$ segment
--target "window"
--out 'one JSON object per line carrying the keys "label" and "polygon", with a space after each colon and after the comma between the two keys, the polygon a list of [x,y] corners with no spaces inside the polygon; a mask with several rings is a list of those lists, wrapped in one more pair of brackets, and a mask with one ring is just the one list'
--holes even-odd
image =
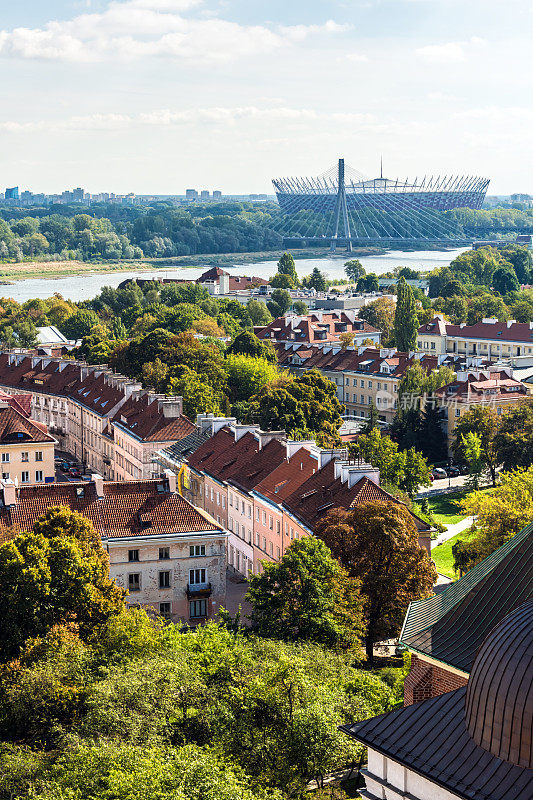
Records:
{"label": "window", "polygon": [[365,381],[363,380],[361,380],[360,383],[361,388],[364,388],[365,384]]}
{"label": "window", "polygon": [[277,560],[279,561],[281,556],[280,552],[280,548],[278,546],[276,549]]}
{"label": "window", "polygon": [[159,604],[159,608],[160,616],[161,616],[165,618],[170,618],[171,614],[171,603],[169,602],[162,602]]}
{"label": "window", "polygon": [[205,549],[205,545],[191,545],[190,548],[190,557],[196,557],[205,556],[206,553]]}
{"label": "window", "polygon": [[204,598],[199,600],[190,601],[189,605],[190,617],[194,618],[207,617],[207,602]]}
{"label": "window", "polygon": [[269,516],[269,526],[270,530],[273,530],[273,518],[270,514]]}
{"label": "window", "polygon": [[279,535],[281,531],[281,525],[279,520],[277,520],[276,523],[276,531]]}
{"label": "window", "polygon": [[163,589],[170,587],[170,571],[159,571],[159,588]]}
{"label": "window", "polygon": [[267,512],[263,511],[263,516],[262,514],[263,520],[263,525],[266,525],[266,513]]}
{"label": "window", "polygon": [[230,492],[229,499],[229,503],[230,507],[233,507],[233,496]]}
{"label": "window", "polygon": [[6,452],[7,453],[2,453],[2,455],[1,459],[2,463],[9,463],[10,461],[10,453]]}
{"label": "window", "polygon": [[140,573],[128,573],[128,588],[130,592],[139,591],[140,589]]}
{"label": "window", "polygon": [[22,462],[28,462],[29,460],[29,453],[27,452],[22,452],[21,454],[21,458]]}
{"label": "window", "polygon": [[460,417],[460,409],[455,409],[455,415],[456,417]]}
{"label": "window", "polygon": [[38,462],[42,462],[43,460],[43,452],[41,451],[36,451],[35,454],[35,461]]}
{"label": "window", "polygon": [[346,400],[349,401],[350,401],[350,393],[348,392],[346,392]]}
{"label": "window", "polygon": [[273,556],[273,544],[271,541],[269,544],[269,548],[270,556],[274,557]]}
{"label": "window", "polygon": [[220,494],[217,490],[216,495],[216,504],[219,505],[220,505]]}
{"label": "window", "polygon": [[222,497],[222,508],[225,509],[226,507],[226,499],[224,495]]}
{"label": "window", "polygon": [[259,508],[256,508],[256,521],[260,522],[260,512]]}
{"label": "window", "polygon": [[168,547],[162,547],[160,548],[159,549],[159,560],[166,560],[170,559],[170,548]]}
{"label": "window", "polygon": [[266,553],[266,537],[263,536],[262,539],[262,548]]}
{"label": "window", "polygon": [[23,471],[21,474],[21,482],[24,483],[29,483],[30,479],[30,476],[28,471]]}
{"label": "window", "polygon": [[38,470],[35,474],[35,479],[37,483],[39,482],[43,482],[43,472],[42,470]]}
{"label": "window", "polygon": [[206,584],[206,571],[203,567],[202,569],[193,569],[189,570],[189,582],[191,585]]}
{"label": "window", "polygon": [[255,538],[255,546],[258,547],[260,546],[260,537],[258,533],[256,531]]}
{"label": "window", "polygon": [[133,549],[128,551],[128,561],[131,562],[138,562],[139,560],[139,550],[137,549]]}
{"label": "window", "polygon": [[251,518],[252,514],[252,509],[251,505],[248,505],[248,518]]}

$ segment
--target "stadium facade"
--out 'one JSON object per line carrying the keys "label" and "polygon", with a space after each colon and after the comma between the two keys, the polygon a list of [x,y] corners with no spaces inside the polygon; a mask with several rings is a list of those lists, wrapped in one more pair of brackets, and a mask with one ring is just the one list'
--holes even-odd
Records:
{"label": "stadium facade", "polygon": [[[455,226],[447,222],[442,212],[462,208],[481,209],[489,184],[489,179],[472,176],[451,176],[425,177],[405,180],[385,178],[382,170],[379,178],[369,179],[358,172],[344,165],[344,160],[340,159],[337,166],[316,178],[297,177],[274,179],[273,183],[280,208],[284,215],[290,215],[285,232],[289,237],[331,238],[333,244],[340,238],[349,241],[390,239],[405,240],[447,240],[453,237]],[[310,218],[310,230],[304,233],[302,229],[302,221]]]}

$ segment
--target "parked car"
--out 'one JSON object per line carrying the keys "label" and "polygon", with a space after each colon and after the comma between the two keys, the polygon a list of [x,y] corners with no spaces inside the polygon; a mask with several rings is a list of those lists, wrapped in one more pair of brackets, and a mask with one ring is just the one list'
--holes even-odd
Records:
{"label": "parked car", "polygon": [[433,468],[432,475],[435,480],[440,479],[444,479],[448,477],[445,469],[437,467],[437,468]]}
{"label": "parked car", "polygon": [[80,470],[76,467],[71,467],[69,471],[70,476],[76,478],[81,478],[82,474]]}
{"label": "parked car", "polygon": [[449,477],[455,477],[460,476],[461,472],[460,468],[458,466],[452,465],[446,469],[446,471]]}
{"label": "parked car", "polygon": [[71,470],[71,464],[68,462],[64,461],[59,465],[59,469],[63,472],[69,472],[70,468]]}

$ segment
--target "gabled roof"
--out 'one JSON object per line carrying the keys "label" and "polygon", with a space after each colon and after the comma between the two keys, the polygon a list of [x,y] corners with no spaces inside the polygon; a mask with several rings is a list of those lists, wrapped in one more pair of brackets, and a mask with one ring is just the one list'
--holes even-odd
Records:
{"label": "gabled roof", "polygon": [[22,413],[10,406],[4,406],[0,408],[0,444],[12,444],[32,442],[41,443],[53,442],[56,440],[46,432],[45,426],[36,423],[29,419]]}
{"label": "gabled roof", "polygon": [[[340,508],[349,509],[366,502],[400,502],[366,476],[362,477],[351,488],[347,482],[343,483],[340,477],[335,477],[335,465],[332,459],[327,464],[317,471],[287,497],[285,503],[286,507],[312,529],[319,520],[334,508]],[[419,532],[431,531],[431,527],[417,516],[411,514]]]}
{"label": "gabled roof", "polygon": [[131,396],[120,408],[112,421],[134,434],[137,438],[147,441],[161,442],[178,440],[193,432],[195,428],[194,424],[183,414],[172,417],[166,417],[160,407],[157,399],[145,394],[140,396]]}
{"label": "gabled roof", "polygon": [[318,468],[317,459],[313,457],[305,447],[300,447],[289,459],[285,459],[256,485],[255,490],[259,493],[278,503],[284,501],[288,496],[296,491]]}
{"label": "gabled roof", "polygon": [[461,578],[436,596],[411,603],[407,612],[400,638],[400,642],[415,652],[421,653],[466,673],[470,672],[476,653],[484,638],[504,616],[517,607],[533,597],[533,522],[468,572]]}
{"label": "gabled roof", "polygon": [[10,536],[5,529],[11,527],[16,531],[29,530],[39,516],[46,512],[49,507],[54,505],[65,506],[91,520],[102,538],[117,538],[146,535],[151,536],[210,531],[222,532],[222,528],[205,512],[196,508],[179,494],[169,492],[163,481],[147,480],[148,481],[103,482],[103,497],[98,497],[94,482],[63,483],[20,487],[17,491],[17,502],[15,506],[0,508],[0,538]]}
{"label": "gabled roof", "polygon": [[533,329],[529,323],[522,323],[514,321],[504,322],[497,321],[485,322],[481,321],[472,325],[455,325],[436,317],[432,321],[421,326],[418,330],[419,335],[428,335],[462,337],[474,339],[498,340],[528,343],[533,343]]}
{"label": "gabled roof", "polygon": [[465,800],[530,800],[533,796],[533,770],[522,768],[496,757],[476,744],[467,731],[464,712],[466,687],[459,689],[396,711],[378,716],[362,722],[342,726],[342,730],[372,749],[394,760]]}
{"label": "gabled roof", "polygon": [[166,448],[160,451],[162,456],[167,458],[171,461],[177,462],[189,457],[202,445],[210,438],[210,433],[208,430],[200,431],[195,427],[193,431],[183,438]]}

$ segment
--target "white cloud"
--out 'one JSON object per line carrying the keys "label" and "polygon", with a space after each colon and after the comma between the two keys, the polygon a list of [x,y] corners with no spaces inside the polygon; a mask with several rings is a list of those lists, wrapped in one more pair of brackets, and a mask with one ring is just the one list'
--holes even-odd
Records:
{"label": "white cloud", "polygon": [[338,59],[342,61],[347,61],[351,63],[364,63],[368,62],[368,56],[362,53],[348,53]]}
{"label": "white cloud", "polygon": [[416,55],[431,63],[451,64],[463,62],[471,50],[485,43],[480,37],[472,37],[467,41],[459,41],[425,46],[416,49]]}
{"label": "white cloud", "polygon": [[0,31],[0,56],[28,59],[54,60],[70,62],[93,62],[118,59],[128,60],[146,57],[166,57],[202,61],[228,61],[236,58],[271,52],[288,43],[302,41],[311,35],[334,34],[347,29],[330,19],[322,25],[273,26],[240,24],[209,15],[197,17],[185,14],[201,5],[201,0],[113,0],[102,13],[85,13],[66,21],[50,21],[41,28],[17,28],[10,31]]}

